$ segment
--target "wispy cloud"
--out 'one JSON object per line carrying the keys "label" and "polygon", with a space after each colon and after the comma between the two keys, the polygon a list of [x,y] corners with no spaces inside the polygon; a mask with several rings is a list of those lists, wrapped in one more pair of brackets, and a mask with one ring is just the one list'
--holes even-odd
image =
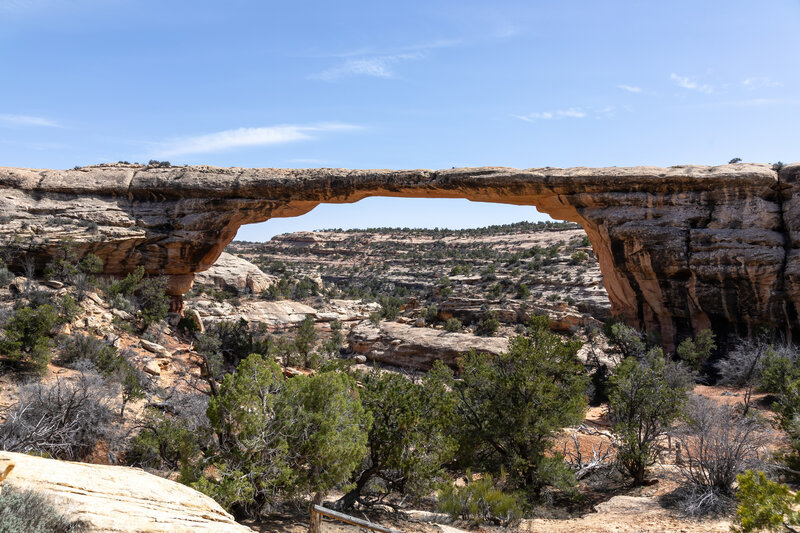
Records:
{"label": "wispy cloud", "polygon": [[617,88],[632,93],[642,93],[643,91],[644,90],[640,87],[623,84],[619,85],[617,85]]}
{"label": "wispy cloud", "polygon": [[582,109],[577,107],[572,107],[567,109],[550,111],[535,112],[524,115],[513,115],[514,117],[524,121],[532,122],[540,120],[549,120],[567,118],[584,118],[588,116],[588,113]]}
{"label": "wispy cloud", "polygon": [[162,143],[157,151],[160,156],[169,156],[216,152],[242,147],[265,146],[294,142],[313,139],[317,133],[358,129],[358,126],[339,123],[324,123],[313,125],[284,125],[256,128],[242,128],[223,131],[204,135],[178,138]]}
{"label": "wispy cloud", "polygon": [[24,115],[8,114],[0,114],[0,124],[14,126],[28,126],[51,127],[60,127],[60,125],[54,121],[41,117]]}
{"label": "wispy cloud", "polygon": [[420,59],[426,57],[427,52],[419,51],[380,56],[355,58],[348,59],[340,64],[309,76],[309,78],[325,81],[335,81],[344,78],[358,76],[364,76],[388,79],[396,77],[394,66],[402,62]]}
{"label": "wispy cloud", "polygon": [[343,63],[320,72],[310,75],[310,79],[316,79],[326,81],[334,81],[342,78],[354,76],[364,76],[382,78],[386,79],[395,77],[395,72],[393,67],[396,63],[422,57],[422,54],[416,53],[400,54],[389,56],[384,56],[356,59],[349,59]]}
{"label": "wispy cloud", "polygon": [[749,77],[742,81],[742,84],[746,89],[751,91],[763,88],[779,87],[783,84],[779,82],[766,77]]}
{"label": "wispy cloud", "polygon": [[669,76],[679,87],[690,90],[695,90],[707,94],[712,94],[715,90],[711,85],[699,83],[692,78],[687,76],[683,76],[673,73]]}
{"label": "wispy cloud", "polygon": [[322,71],[309,75],[309,78],[325,81],[335,81],[343,78],[363,76],[387,79],[397,77],[395,68],[398,64],[426,58],[432,50],[460,45],[460,40],[442,40],[415,44],[383,50],[365,48],[337,54],[330,54],[326,56],[345,60]]}
{"label": "wispy cloud", "polygon": [[389,57],[418,52],[427,52],[437,49],[454,47],[463,44],[462,40],[452,39],[440,39],[436,40],[421,42],[401,46],[380,48],[374,47],[364,47],[343,52],[328,52],[321,54],[312,55],[309,57],[334,58],[355,58],[378,57]]}

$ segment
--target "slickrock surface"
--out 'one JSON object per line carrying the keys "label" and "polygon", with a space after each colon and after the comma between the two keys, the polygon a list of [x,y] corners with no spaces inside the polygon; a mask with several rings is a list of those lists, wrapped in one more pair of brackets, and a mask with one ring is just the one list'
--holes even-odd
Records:
{"label": "slickrock surface", "polygon": [[378,327],[367,321],[355,326],[348,335],[349,348],[356,354],[363,354],[369,359],[396,366],[424,370],[429,370],[435,361],[440,361],[452,367],[457,367],[457,359],[464,353],[474,349],[479,352],[498,354],[504,352],[508,345],[508,339],[495,337],[482,337],[461,333],[454,333],[428,328],[420,328],[394,322],[381,322]]}
{"label": "slickrock surface", "polygon": [[123,274],[142,264],[149,274],[171,274],[170,291],[178,296],[190,288],[194,273],[209,269],[242,224],[304,214],[320,203],[347,203],[371,196],[454,198],[534,206],[555,218],[577,222],[586,230],[600,264],[613,313],[632,324],[658,334],[667,348],[690,333],[711,326],[721,335],[731,332],[746,334],[758,325],[781,329],[789,336],[800,336],[800,183],[800,164],[787,165],[778,173],[765,164],[738,164],[713,167],[699,166],[607,168],[517,169],[494,167],[439,170],[258,169],[199,167],[150,168],[132,165],[102,165],[67,171],[0,168],[0,242],[15,242],[42,268],[58,250],[57,239],[70,238],[79,252],[94,252],[105,261],[107,274]]}
{"label": "slickrock surface", "polygon": [[196,274],[195,283],[208,285],[221,290],[226,290],[240,294],[260,294],[275,282],[275,278],[262,272],[257,266],[244,259],[228,253],[223,252],[212,266],[207,270]]}
{"label": "slickrock surface", "polygon": [[0,452],[0,469],[13,462],[16,467],[4,483],[22,489],[33,489],[51,498],[61,511],[71,518],[87,522],[91,531],[104,532],[176,533],[206,532],[229,533],[252,532],[250,528],[238,524],[211,498],[184,485],[155,476],[135,468],[67,462],[8,452]]}

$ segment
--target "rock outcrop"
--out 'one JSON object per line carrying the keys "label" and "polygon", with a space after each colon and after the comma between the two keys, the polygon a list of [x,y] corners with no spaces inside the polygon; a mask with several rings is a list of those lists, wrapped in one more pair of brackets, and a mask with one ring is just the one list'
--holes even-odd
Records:
{"label": "rock outcrop", "polygon": [[223,252],[212,266],[208,270],[195,274],[195,284],[201,284],[213,287],[220,290],[226,290],[238,294],[259,294],[266,290],[275,282],[276,278],[266,274],[251,262],[231,254]]}
{"label": "rock outcrop", "polygon": [[61,461],[8,452],[0,452],[0,471],[10,464],[15,466],[4,483],[22,489],[35,490],[50,498],[69,518],[85,522],[92,532],[165,532],[186,532],[244,533],[252,530],[238,523],[211,498],[184,485],[130,467],[98,465]]}
{"label": "rock outcrop", "polygon": [[169,274],[171,293],[178,296],[190,288],[195,273],[210,268],[242,224],[304,214],[320,203],[354,202],[369,196],[455,198],[533,206],[555,218],[577,222],[586,230],[601,268],[614,315],[658,335],[668,348],[693,332],[710,326],[723,336],[727,333],[748,334],[761,325],[782,331],[789,337],[800,338],[800,164],[787,165],[777,172],[764,163],[716,166],[542,169],[478,168],[439,170],[258,169],[199,167],[152,168],[132,165],[103,165],[63,171],[0,168],[0,240],[35,260],[41,270],[59,251],[59,240],[70,239],[77,254],[93,252],[104,260],[106,274],[122,275],[141,264],[150,274]]}
{"label": "rock outcrop", "polygon": [[428,328],[421,328],[395,322],[381,322],[377,327],[367,320],[353,327],[348,336],[349,349],[356,354],[363,355],[368,359],[395,366],[423,370],[429,370],[436,360],[457,369],[459,356],[473,349],[482,352],[497,354],[504,352],[508,346],[508,339],[500,337],[479,337],[464,333],[454,333]]}

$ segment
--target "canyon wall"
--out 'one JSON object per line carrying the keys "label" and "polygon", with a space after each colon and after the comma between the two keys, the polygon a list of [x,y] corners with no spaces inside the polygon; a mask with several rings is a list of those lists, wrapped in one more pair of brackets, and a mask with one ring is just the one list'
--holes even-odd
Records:
{"label": "canyon wall", "polygon": [[763,164],[737,164],[712,167],[705,166],[517,169],[493,167],[440,170],[257,169],[200,167],[153,168],[135,165],[101,165],[64,171],[0,168],[0,240],[10,261],[20,268],[26,260],[39,271],[57,254],[64,239],[79,256],[92,251],[104,261],[106,274],[121,275],[141,264],[150,275],[169,274],[171,294],[178,296],[190,288],[195,273],[210,267],[243,224],[304,214],[321,203],[349,203],[371,196],[454,198],[533,206],[557,219],[577,222],[586,230],[599,261],[614,315],[659,337],[667,349],[699,329],[711,327],[719,334],[750,334],[761,326],[782,332],[789,338],[800,339],[800,164],[787,165],[778,172]]}

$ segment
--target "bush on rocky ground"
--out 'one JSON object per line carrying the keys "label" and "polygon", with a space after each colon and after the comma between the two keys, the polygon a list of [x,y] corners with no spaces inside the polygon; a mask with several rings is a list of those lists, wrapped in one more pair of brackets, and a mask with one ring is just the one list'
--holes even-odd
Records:
{"label": "bush on rocky ground", "polygon": [[104,379],[94,372],[88,370],[80,373],[75,379],[58,379],[49,383],[37,382],[19,387],[17,402],[5,412],[5,421],[0,425],[0,449],[17,452],[45,454],[52,457],[70,460],[81,460],[93,452],[97,443],[102,440],[112,449],[117,443],[113,425],[112,398],[116,395],[114,389]]}
{"label": "bush on rocky ground", "polygon": [[79,521],[73,520],[62,514],[61,510],[45,496],[36,491],[19,489],[11,485],[5,484],[0,495],[0,533],[79,533],[90,530],[87,525]]}
{"label": "bush on rocky ground", "polygon": [[682,478],[682,486],[674,495],[676,502],[683,513],[693,516],[727,514],[734,506],[734,486],[737,476],[749,469],[760,469],[766,460],[767,432],[763,422],[754,414],[744,415],[731,406],[719,405],[709,398],[693,395],[688,402],[685,422],[673,431],[677,442],[676,464]]}
{"label": "bush on rocky ground", "polygon": [[415,383],[405,376],[376,369],[368,373],[355,375],[360,385],[359,394],[363,406],[371,414],[373,421],[368,437],[366,457],[351,478],[354,486],[336,503],[341,509],[350,509],[356,501],[368,505],[382,501],[391,493],[401,493],[407,496],[421,497],[428,494],[441,469],[454,455],[456,444],[449,431],[453,412],[453,397],[434,374],[430,374],[420,383]]}
{"label": "bush on rocky ground", "polygon": [[[558,455],[549,455],[555,433],[563,428],[578,424],[583,418],[586,407],[585,392],[588,382],[584,368],[576,355],[582,343],[575,341],[566,341],[549,330],[547,317],[535,317],[530,323],[528,335],[513,337],[506,352],[497,356],[472,352],[463,357],[459,379],[448,383],[455,393],[456,401],[453,431],[460,443],[459,455],[462,466],[471,466],[496,474],[505,471],[512,486],[522,488],[535,496],[550,487],[568,491],[574,486],[574,476]],[[439,365],[441,379],[446,379],[446,370]]]}
{"label": "bush on rocky ground", "polygon": [[438,506],[440,511],[449,515],[454,519],[468,520],[472,525],[477,526],[485,522],[497,524],[506,527],[512,527],[518,523],[524,515],[524,498],[522,494],[504,490],[504,479],[502,475],[497,482],[489,473],[474,480],[468,471],[466,478],[467,482],[462,486],[458,486],[452,483],[442,484],[438,492]]}
{"label": "bush on rocky ground", "polygon": [[659,348],[649,350],[642,358],[628,357],[616,366],[609,382],[609,415],[618,447],[617,460],[619,467],[630,476],[636,485],[644,484],[648,467],[654,463],[660,451],[659,442],[667,433],[673,422],[683,415],[693,381],[690,373],[681,365],[668,360]]}

